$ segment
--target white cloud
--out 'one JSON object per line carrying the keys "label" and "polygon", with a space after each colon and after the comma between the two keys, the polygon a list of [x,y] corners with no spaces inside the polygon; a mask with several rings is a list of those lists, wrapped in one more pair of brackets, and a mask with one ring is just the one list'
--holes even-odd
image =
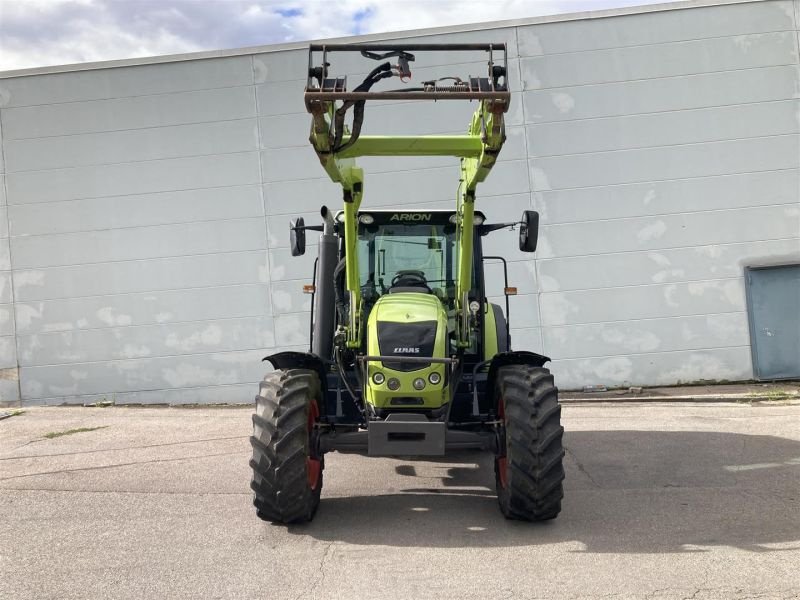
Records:
{"label": "white cloud", "polygon": [[398,31],[580,11],[655,2],[660,0],[292,0],[0,0],[0,70],[230,48],[336,37],[358,34]]}

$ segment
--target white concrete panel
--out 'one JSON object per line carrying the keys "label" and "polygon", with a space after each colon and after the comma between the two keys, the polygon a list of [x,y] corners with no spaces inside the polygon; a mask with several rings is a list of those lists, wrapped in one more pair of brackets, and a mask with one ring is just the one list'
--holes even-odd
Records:
{"label": "white concrete panel", "polygon": [[303,97],[306,84],[306,79],[295,79],[284,81],[271,81],[255,85],[258,110],[259,115],[268,116],[297,113],[302,114],[307,114]]}
{"label": "white concrete panel", "polygon": [[[509,297],[510,319],[511,329],[538,329],[539,325],[538,304],[538,297],[534,294],[528,294],[526,295],[517,295]],[[495,296],[490,292],[488,296],[489,301],[500,306],[505,314],[505,296]],[[515,342],[512,346],[515,349],[520,349]]]}
{"label": "white concrete panel", "polygon": [[225,121],[256,117],[254,91],[248,86],[165,94],[30,106],[4,109],[5,139],[9,140],[155,127],[162,127],[194,123]]}
{"label": "white concrete panel", "polygon": [[12,304],[0,304],[0,336],[13,336],[15,332],[13,306]]}
{"label": "white concrete panel", "polygon": [[185,91],[251,85],[253,81],[253,71],[250,56],[233,57],[92,70],[28,76],[0,80],[0,108],[61,103],[78,101],[162,94]]}
{"label": "white concrete panel", "polygon": [[17,327],[20,335],[26,335],[120,326],[134,326],[191,322],[200,322],[247,317],[257,317],[271,314],[270,287],[266,284],[243,284],[230,286],[157,291],[111,296],[97,296],[41,301],[17,302],[15,306]]}
{"label": "white concrete panel", "polygon": [[262,216],[264,212],[260,186],[252,184],[248,185],[200,189],[55,202],[12,205],[9,209],[10,227],[14,236],[65,233],[127,227],[141,227],[203,221],[211,221]]}
{"label": "white concrete panel", "polygon": [[15,368],[6,372],[10,378],[8,379],[0,379],[0,402],[16,403],[20,400],[19,393],[19,384],[17,378],[17,371]]}
{"label": "white concrete panel", "polygon": [[673,318],[576,325],[543,328],[544,344],[551,356],[565,359],[628,355],[633,354],[671,352],[676,351],[747,346],[749,342],[747,315],[744,311],[714,315],[688,316]]}
{"label": "white concrete panel", "polygon": [[800,208],[796,205],[784,205],[645,217],[542,226],[537,254],[537,258],[547,258],[684,247],[700,244],[720,244],[800,237]]}
{"label": "white concrete panel", "polygon": [[310,284],[310,279],[313,272],[313,265],[317,255],[315,248],[309,248],[305,254],[297,257],[292,256],[289,248],[278,248],[269,250],[270,281],[301,280]]}
{"label": "white concrete panel", "polygon": [[520,59],[523,84],[525,90],[654,78],[696,74],[709,72],[791,64],[797,62],[798,53],[795,32],[770,33],[716,38],[587,52],[561,54]]}
{"label": "white concrete panel", "polygon": [[540,330],[537,328],[522,328],[520,329],[512,329],[510,333],[511,339],[511,348],[516,351],[527,351],[534,352],[538,354],[544,354],[544,352]]}
{"label": "white concrete panel", "polygon": [[[0,117],[0,150],[2,150],[4,145],[3,125],[2,124],[4,113]],[[4,152],[0,151],[0,173],[5,173],[5,167]]]}
{"label": "white concrete panel", "polygon": [[749,172],[795,169],[800,161],[800,145],[796,134],[771,137],[695,144],[670,147],[662,147],[535,159],[530,161],[533,186],[536,191],[597,186],[721,175]]}
{"label": "white concrete panel", "polygon": [[687,248],[591,255],[569,258],[541,259],[537,261],[539,281],[542,291],[549,292],[692,281],[701,281],[709,279],[741,277],[745,267],[766,261],[772,264],[800,262],[800,236],[793,239],[734,243],[721,245],[705,245],[702,240],[698,240],[698,245]]}
{"label": "white concrete panel", "polygon": [[249,318],[121,327],[23,335],[18,337],[20,366],[29,366],[82,363],[111,360],[145,358],[261,349],[274,347],[274,339],[272,317],[249,317]]}
{"label": "white concrete panel", "polygon": [[274,322],[276,346],[280,347],[289,346],[305,346],[307,351],[309,340],[309,325],[310,313],[301,312],[301,313],[284,314],[276,316]]}
{"label": "white concrete panel", "polygon": [[564,155],[592,152],[685,144],[796,133],[800,130],[797,100],[657,113],[653,114],[567,121],[526,126],[530,157]]}
{"label": "white concrete panel", "polygon": [[12,238],[11,242],[14,254],[15,267],[20,269],[113,261],[122,261],[202,254],[249,251],[266,248],[266,237],[263,218],[256,218],[109,230]]}
{"label": "white concrete panel", "polygon": [[9,229],[8,210],[6,206],[0,205],[0,241],[0,245],[8,245],[3,238],[7,238],[9,235]]}
{"label": "white concrete panel", "polygon": [[535,208],[539,211],[542,225],[550,224],[605,220],[652,215],[661,215],[713,210],[796,203],[800,186],[800,174],[796,168],[782,170],[676,180],[537,192],[533,194]]}
{"label": "white concrete panel", "polygon": [[584,386],[601,384],[611,387],[627,387],[633,385],[667,385],[724,381],[739,381],[752,379],[752,369],[750,347],[745,347],[649,354],[566,360],[555,359],[550,367],[561,390],[580,389]]}
{"label": "white concrete panel", "polygon": [[775,2],[761,2],[693,8],[689,10],[673,10],[635,14],[610,18],[548,23],[521,27],[517,29],[520,55],[525,56],[581,51],[619,47],[658,44],[667,42],[788,30],[795,29],[790,0]]}
{"label": "white concrete panel", "polygon": [[4,272],[0,271],[0,303],[4,304],[12,302],[12,281],[11,272],[9,271]]}
{"label": "white concrete panel", "polygon": [[708,280],[696,282],[659,284],[577,291],[552,292],[540,294],[541,321],[543,326],[632,320],[745,311],[745,299],[743,277],[732,279]]}
{"label": "white concrete panel", "polygon": [[9,271],[11,268],[10,252],[8,243],[8,239],[0,239],[0,271]]}
{"label": "white concrete panel", "polygon": [[[14,287],[16,300],[21,302],[103,295],[107,295],[245,284],[266,283],[269,279],[266,251],[256,251],[134,261],[36,269],[21,269],[14,272]],[[3,278],[0,274],[0,302],[7,301],[3,299]]]}
{"label": "white concrete panel", "polygon": [[17,367],[17,361],[15,339],[13,335],[8,335],[4,336],[0,336],[0,369],[9,369]]}
{"label": "white concrete panel", "polygon": [[275,148],[296,147],[309,145],[308,140],[311,120],[307,113],[297,113],[295,114],[281,115],[258,118],[258,123],[261,133],[261,148]]}
{"label": "white concrete panel", "polygon": [[[533,261],[508,262],[508,278],[510,287],[516,287],[520,295],[531,294],[539,291],[536,278],[535,270],[535,266]],[[487,263],[484,270],[485,282],[485,288],[488,295],[497,295],[503,293],[504,285],[503,271],[501,263],[492,261]]]}
{"label": "white concrete panel", "polygon": [[242,185],[259,183],[258,152],[247,152],[234,154],[171,159],[136,163],[83,167],[46,171],[16,173],[7,175],[7,187],[9,204],[18,204],[137,194]]}
{"label": "white concrete panel", "polygon": [[7,206],[6,193],[5,176],[2,174],[0,174],[0,206]]}
{"label": "white concrete panel", "polygon": [[[265,183],[263,187],[267,215],[291,215],[317,212],[323,204],[332,208],[340,206],[342,201],[342,191],[340,186],[329,179],[319,178],[284,182]],[[372,193],[365,190],[365,195],[371,197]],[[368,197],[365,203],[370,206],[371,202]]]}
{"label": "white concrete panel", "polygon": [[[295,279],[284,281],[274,281],[271,285],[271,294],[273,311],[275,315],[283,315],[291,313],[310,313],[311,307],[311,295],[303,292],[303,286],[307,284],[312,284],[312,276],[313,272],[308,272],[305,279]],[[296,275],[300,276],[301,272]]]}
{"label": "white concrete panel", "polygon": [[260,361],[267,352],[263,350],[167,357],[104,361],[91,363],[24,367],[20,369],[20,382],[23,398],[27,400],[95,394],[105,394],[107,400],[113,401],[115,393],[247,383],[260,380],[266,370]]}
{"label": "white concrete panel", "polygon": [[5,152],[9,172],[45,170],[166,159],[194,156],[219,155],[256,150],[258,146],[256,124],[254,119],[239,120],[86,134],[6,141]]}
{"label": "white concrete panel", "polygon": [[694,75],[569,87],[526,91],[523,95],[526,123],[547,122],[649,113],[791,99],[795,98],[800,87],[800,73],[795,65],[769,67],[707,73]]}
{"label": "white concrete panel", "polygon": [[284,50],[252,55],[254,78],[254,84],[260,84],[291,80],[306,80],[308,68],[308,51],[304,48],[294,50]]}

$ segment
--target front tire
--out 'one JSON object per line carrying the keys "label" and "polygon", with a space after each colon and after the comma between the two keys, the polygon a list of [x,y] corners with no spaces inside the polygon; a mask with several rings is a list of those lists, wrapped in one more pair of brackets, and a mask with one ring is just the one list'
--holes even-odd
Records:
{"label": "front tire", "polygon": [[527,365],[509,365],[498,369],[495,392],[498,415],[504,422],[504,436],[495,464],[497,492],[500,509],[506,518],[530,521],[541,521],[555,518],[560,512],[563,495],[564,470],[562,463],[564,452],[562,444],[563,428],[560,423],[560,406],[558,402],[558,392],[549,369]]}
{"label": "front tire", "polygon": [[305,369],[284,369],[269,373],[261,383],[253,417],[253,435],[250,440],[254,453],[249,463],[252,469],[251,489],[255,492],[254,503],[259,518],[276,523],[290,523],[311,521],[319,504],[322,485],[322,457],[317,455],[313,445],[314,425],[319,420],[321,400],[319,376],[313,371]]}

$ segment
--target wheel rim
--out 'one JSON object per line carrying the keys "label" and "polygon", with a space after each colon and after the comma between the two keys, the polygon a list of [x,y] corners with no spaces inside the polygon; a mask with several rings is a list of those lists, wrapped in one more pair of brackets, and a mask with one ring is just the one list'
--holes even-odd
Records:
{"label": "wheel rim", "polygon": [[[306,468],[308,484],[312,490],[316,490],[319,484],[321,472],[321,461],[311,456],[311,451],[309,448],[309,453],[306,458]],[[309,438],[309,446],[311,441],[314,426],[319,417],[319,409],[316,401],[312,400],[309,406],[307,427]]]}
{"label": "wheel rim", "polygon": [[[508,465],[507,454],[508,450],[507,441],[506,442],[505,454],[496,458],[496,465],[499,482],[501,488],[506,490],[508,482]],[[504,424],[504,429],[507,429],[504,406],[504,399],[500,397],[498,404],[498,417]],[[504,436],[506,435],[506,431],[504,431]]]}

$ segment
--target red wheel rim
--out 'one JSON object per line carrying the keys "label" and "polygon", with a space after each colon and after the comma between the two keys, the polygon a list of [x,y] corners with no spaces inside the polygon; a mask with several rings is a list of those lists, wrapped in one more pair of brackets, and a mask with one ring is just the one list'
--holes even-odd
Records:
{"label": "red wheel rim", "polygon": [[[314,490],[318,487],[321,473],[321,461],[308,455],[306,458],[306,467],[308,484],[310,489]],[[309,406],[307,427],[310,440],[315,424],[319,417],[319,409],[316,401],[312,401]]]}
{"label": "red wheel rim", "polygon": [[[506,446],[506,454],[497,458],[497,469],[500,486],[503,490],[507,487],[508,481],[508,471],[507,450]],[[500,397],[498,404],[498,418],[505,423],[504,399]]]}

